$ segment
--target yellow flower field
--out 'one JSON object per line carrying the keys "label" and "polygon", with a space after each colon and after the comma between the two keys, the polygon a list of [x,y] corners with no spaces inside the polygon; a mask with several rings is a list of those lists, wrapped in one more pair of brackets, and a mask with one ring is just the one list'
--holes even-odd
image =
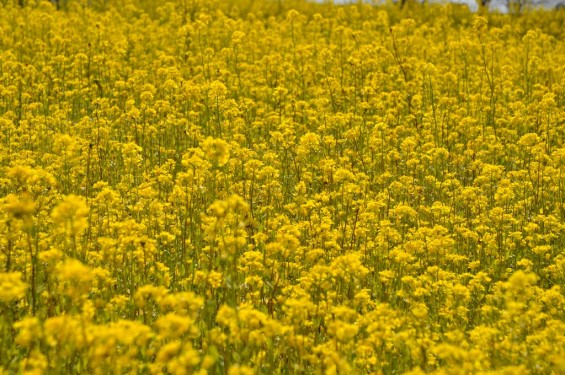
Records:
{"label": "yellow flower field", "polygon": [[59,0],[58,9],[48,1],[0,1],[0,374],[421,374],[565,374],[565,11],[534,11],[521,14],[472,13],[458,5],[336,5],[276,0]]}

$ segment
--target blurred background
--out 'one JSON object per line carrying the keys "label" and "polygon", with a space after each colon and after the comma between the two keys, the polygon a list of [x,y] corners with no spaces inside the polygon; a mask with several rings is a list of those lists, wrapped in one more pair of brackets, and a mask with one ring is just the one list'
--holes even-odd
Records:
{"label": "blurred background", "polygon": [[[479,0],[482,1],[484,6],[487,6],[489,10],[507,13],[511,7],[519,7],[521,11],[523,8],[544,9],[565,9],[565,0],[494,0],[490,1],[486,0]],[[427,0],[428,2],[435,3],[448,2],[466,5],[471,11],[476,12],[479,7],[478,1],[472,0]],[[325,3],[332,2],[335,4],[350,4],[359,2],[359,0],[312,0],[319,3]],[[381,3],[386,1],[374,0],[362,0],[362,2],[369,3]]]}

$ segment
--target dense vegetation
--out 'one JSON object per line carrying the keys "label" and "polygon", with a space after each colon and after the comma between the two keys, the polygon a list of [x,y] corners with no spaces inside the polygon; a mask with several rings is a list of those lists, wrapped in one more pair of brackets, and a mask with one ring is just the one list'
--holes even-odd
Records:
{"label": "dense vegetation", "polygon": [[36,374],[91,373],[251,374],[256,373],[557,373],[565,373],[565,12],[534,12],[521,15],[474,14],[458,6],[334,6],[292,1],[122,0],[61,2],[60,10],[48,2],[30,2],[22,7],[5,0],[0,16],[0,372]]}

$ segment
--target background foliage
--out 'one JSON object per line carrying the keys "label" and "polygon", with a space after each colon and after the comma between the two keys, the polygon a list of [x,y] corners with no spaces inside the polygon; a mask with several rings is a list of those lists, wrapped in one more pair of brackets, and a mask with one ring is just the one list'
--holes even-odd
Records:
{"label": "background foliage", "polygon": [[565,371],[564,247],[565,191],[565,29],[565,11],[476,16],[460,6],[335,6],[292,1],[92,1],[59,2],[60,11],[50,2],[2,3],[0,20],[0,372],[45,373],[421,373],[560,373]]}

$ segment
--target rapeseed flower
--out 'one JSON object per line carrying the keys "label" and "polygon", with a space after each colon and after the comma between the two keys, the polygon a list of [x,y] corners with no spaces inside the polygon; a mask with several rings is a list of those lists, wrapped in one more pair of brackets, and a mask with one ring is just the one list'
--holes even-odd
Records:
{"label": "rapeseed flower", "polygon": [[183,1],[151,2],[136,0],[30,2],[0,1],[0,273],[0,372],[13,373],[282,373],[563,373],[565,351],[564,328],[565,241],[564,50],[563,12],[543,11],[507,15],[480,10],[477,15],[455,4],[319,4],[301,1]]}

